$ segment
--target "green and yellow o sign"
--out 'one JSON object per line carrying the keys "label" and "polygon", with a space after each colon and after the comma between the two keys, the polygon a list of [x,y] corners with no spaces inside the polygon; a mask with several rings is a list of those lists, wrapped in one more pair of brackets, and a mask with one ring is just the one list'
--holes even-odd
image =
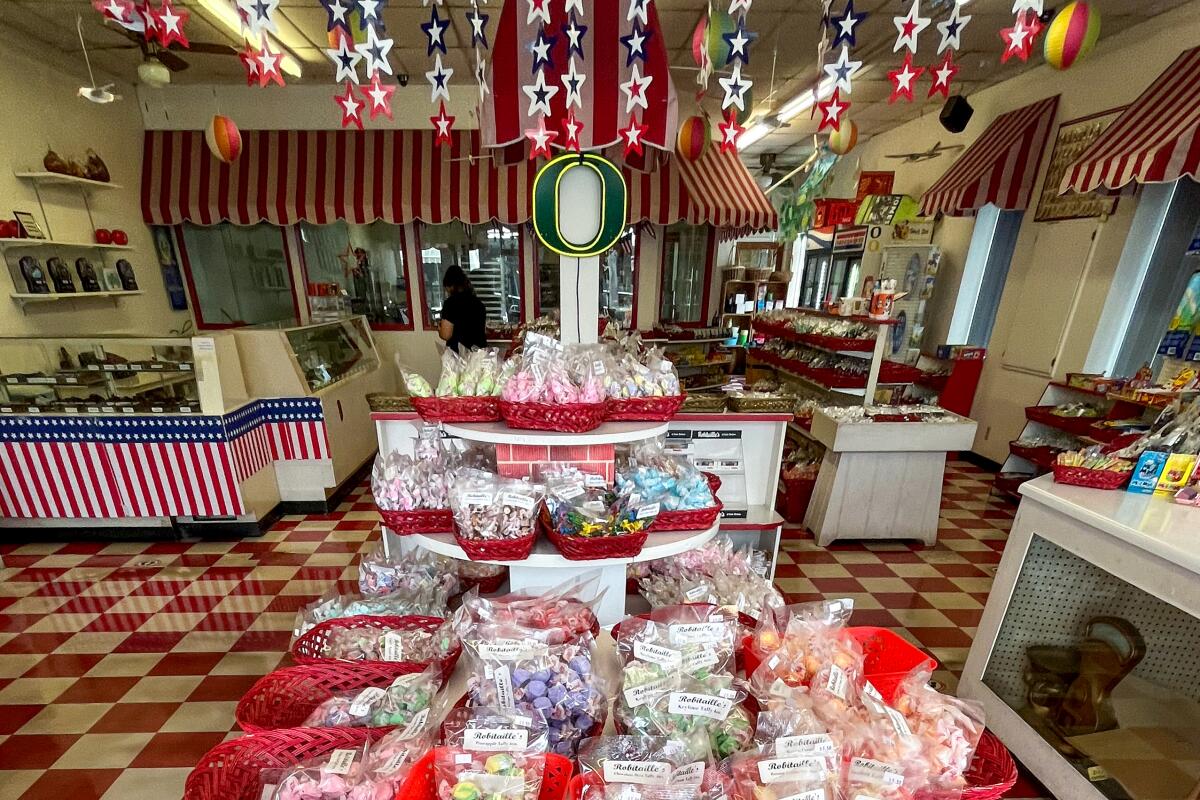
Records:
{"label": "green and yellow o sign", "polygon": [[568,153],[551,160],[536,175],[533,190],[533,224],[537,236],[546,247],[561,255],[579,258],[601,254],[611,248],[620,237],[626,224],[627,202],[625,182],[619,168],[599,155]]}

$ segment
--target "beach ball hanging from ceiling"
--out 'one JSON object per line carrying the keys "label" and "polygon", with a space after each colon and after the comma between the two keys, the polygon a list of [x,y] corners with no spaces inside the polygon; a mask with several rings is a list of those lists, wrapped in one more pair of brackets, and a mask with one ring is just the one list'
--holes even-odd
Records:
{"label": "beach ball hanging from ceiling", "polygon": [[706,32],[709,56],[715,69],[720,70],[725,68],[730,56],[730,46],[728,41],[723,38],[723,34],[732,34],[737,27],[736,21],[732,15],[714,8],[709,15]]}
{"label": "beach ball hanging from ceiling", "polygon": [[1091,8],[1088,2],[1077,0],[1066,5],[1054,18],[1047,30],[1044,41],[1044,53],[1046,61],[1053,67],[1060,70],[1066,70],[1088,55],[1097,43],[1100,33],[1101,22],[1099,12]]}
{"label": "beach ball hanging from ceiling", "polygon": [[205,137],[206,143],[213,156],[222,162],[228,164],[237,161],[242,150],[242,140],[240,131],[237,126],[230,118],[218,114],[213,117],[205,131]]}
{"label": "beach ball hanging from ceiling", "polygon": [[691,43],[692,47],[692,54],[695,65],[700,67],[704,66],[704,52],[705,42],[708,32],[708,21],[707,17],[701,17],[694,30]]}
{"label": "beach ball hanging from ceiling", "polygon": [[841,123],[840,128],[830,132],[828,143],[829,150],[838,155],[845,155],[853,150],[858,141],[858,127],[853,121],[844,119]]}
{"label": "beach ball hanging from ceiling", "polygon": [[707,117],[697,115],[688,118],[680,124],[677,138],[676,151],[679,156],[693,162],[700,158],[711,141],[711,126]]}

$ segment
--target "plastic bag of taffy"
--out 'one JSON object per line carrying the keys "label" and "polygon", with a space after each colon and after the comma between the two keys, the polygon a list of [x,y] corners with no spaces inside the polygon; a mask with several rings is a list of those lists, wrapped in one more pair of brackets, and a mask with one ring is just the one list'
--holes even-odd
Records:
{"label": "plastic bag of taffy", "polygon": [[540,716],[521,713],[512,709],[478,707],[451,709],[443,725],[445,746],[434,750],[437,800],[537,800],[542,783],[547,749],[547,725]]}
{"label": "plastic bag of taffy", "polygon": [[779,677],[792,685],[806,684],[809,673],[805,668],[809,640],[817,633],[845,629],[853,611],[854,601],[848,598],[839,600],[820,601],[763,609],[749,647],[760,662],[770,662],[773,656],[780,655],[773,668]]}
{"label": "plastic bag of taffy", "polygon": [[[744,683],[729,676],[712,675],[702,681],[686,676],[676,689],[661,693],[633,712],[634,719],[639,723],[636,727],[646,727],[651,734],[682,737],[686,741],[688,735],[695,731],[702,731],[707,738],[708,747],[715,759],[723,759],[747,747],[753,740],[754,718],[744,704],[749,695]],[[696,758],[705,756],[698,746],[695,753]]]}
{"label": "plastic bag of taffy", "polygon": [[755,742],[759,752],[773,752],[782,757],[811,756],[833,757],[841,752],[841,734],[836,726],[832,727],[820,718],[814,710],[814,701],[808,687],[791,687],[780,684],[776,692],[764,701],[756,720]]}
{"label": "plastic bag of taffy", "polygon": [[957,800],[966,785],[965,775],[985,729],[985,718],[982,706],[976,702],[942,694],[929,685],[931,671],[919,667],[901,683],[895,699],[895,709],[903,718],[912,735],[919,743],[927,771],[926,791],[930,797],[939,800]]}
{"label": "plastic bag of taffy", "polygon": [[680,671],[702,680],[713,674],[733,674],[735,650],[742,631],[734,610],[706,605],[690,605],[684,604],[655,609],[651,619],[631,618],[622,622],[616,633],[617,650],[626,668],[644,671],[664,678],[669,672]]}
{"label": "plastic bag of taffy", "polygon": [[595,633],[598,629],[598,622],[593,610],[605,593],[600,587],[598,572],[586,572],[579,577],[556,586],[530,589],[494,598],[481,597],[475,589],[463,595],[463,606],[470,622],[488,622],[510,624],[545,631],[548,644],[561,644],[589,631]]}
{"label": "plastic bag of taffy", "polygon": [[738,754],[732,757],[729,767],[731,773],[735,800],[836,800],[841,776],[840,752],[835,751],[828,755],[809,754],[803,755],[782,755],[771,746],[763,752]]}
{"label": "plastic bag of taffy", "polygon": [[[845,622],[849,615],[848,611],[828,612],[827,603],[817,603],[792,614],[776,649],[767,656],[749,678],[752,691],[760,698],[766,698],[778,682],[791,686],[807,685],[824,691],[844,704],[852,702],[854,691],[862,682],[864,656],[862,648],[846,629]],[[763,628],[761,624],[756,639],[760,638]]]}
{"label": "plastic bag of taffy", "polygon": [[879,800],[907,800],[926,785],[928,771],[922,755],[920,742],[907,728],[901,715],[884,706],[868,688],[862,695],[862,704],[849,713],[843,713],[836,722],[827,720],[829,724],[837,724],[842,736],[843,756],[846,766],[842,788],[847,798],[856,798],[861,795]]}
{"label": "plastic bag of taffy", "polygon": [[[717,800],[728,797],[730,784],[728,776],[718,769],[708,748],[707,738],[702,730],[680,737],[610,736],[587,739],[581,744],[578,757],[579,768],[584,778],[583,800],[597,800],[623,796],[619,790],[622,786],[686,788],[690,790],[685,796],[694,800]],[[634,793],[632,797],[639,798],[644,796]],[[671,800],[667,795],[661,800]]]}
{"label": "plastic bag of taffy", "polygon": [[353,692],[336,693],[318,705],[304,722],[305,727],[354,727],[423,726],[429,717],[432,703],[444,681],[439,665],[432,665],[423,672],[400,675],[387,687],[369,686]]}
{"label": "plastic bag of taffy", "polygon": [[279,779],[271,795],[272,800],[391,800],[409,767],[430,746],[427,739],[421,745],[423,750],[390,748],[377,758],[372,756],[366,744],[358,748],[338,749],[327,755],[304,763],[288,770],[280,771],[266,779],[270,781]]}

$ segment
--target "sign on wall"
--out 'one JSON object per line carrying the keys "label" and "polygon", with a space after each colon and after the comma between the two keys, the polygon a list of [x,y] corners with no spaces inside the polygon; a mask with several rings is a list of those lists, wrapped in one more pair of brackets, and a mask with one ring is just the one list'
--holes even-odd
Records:
{"label": "sign on wall", "polygon": [[1068,169],[1114,120],[1118,117],[1125,107],[1121,107],[1079,119],[1065,122],[1060,125],[1040,197],[1035,218],[1038,222],[1110,216],[1116,210],[1118,198],[1097,192],[1078,194],[1073,192],[1059,196],[1059,188]]}

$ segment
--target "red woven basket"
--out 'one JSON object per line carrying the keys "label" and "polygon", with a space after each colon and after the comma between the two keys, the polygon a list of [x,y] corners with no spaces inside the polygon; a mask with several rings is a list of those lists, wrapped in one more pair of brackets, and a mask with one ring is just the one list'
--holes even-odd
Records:
{"label": "red woven basket", "polygon": [[500,420],[499,398],[492,396],[474,396],[472,397],[450,397],[412,398],[414,408],[423,419],[430,422],[458,423],[469,422],[488,422]]}
{"label": "red woven basket", "polygon": [[652,533],[697,530],[705,530],[715,524],[719,517],[723,508],[723,503],[716,497],[723,481],[715,474],[704,472],[705,477],[716,504],[708,508],[682,511],[661,511],[647,531]]}
{"label": "red woven basket", "polygon": [[373,740],[387,732],[384,728],[287,728],[260,732],[221,743],[209,750],[185,781],[184,800],[259,800],[263,792],[263,770],[286,769],[305,761],[327,755],[336,749],[361,747],[364,741]]}
{"label": "red woven basket", "polygon": [[[423,616],[380,616],[362,615],[328,620],[315,626],[293,642],[290,651],[295,661],[300,664],[367,664],[392,670],[393,676],[423,671],[432,662],[408,662],[352,661],[330,658],[324,655],[330,637],[333,631],[346,628],[373,628],[404,631],[418,630],[435,631],[445,622],[442,618]],[[448,679],[454,668],[461,653],[461,646],[456,642],[449,653],[438,662],[444,680]]]}
{"label": "red woven basket", "polygon": [[401,536],[419,533],[445,533],[454,531],[454,523],[453,514],[450,509],[427,509],[407,511],[391,511],[379,509],[380,514],[386,527],[396,534]]}
{"label": "red woven basket", "polygon": [[[435,769],[436,747],[415,763],[393,800],[435,800],[437,795]],[[573,767],[571,759],[549,752],[545,757],[545,768],[539,793],[538,800],[564,800],[565,794],[573,774]]]}
{"label": "red woven basket", "polygon": [[488,594],[498,591],[507,579],[508,575],[507,568],[503,568],[504,571],[492,576],[481,578],[464,577],[460,576],[459,581],[463,594],[475,587],[480,594]]}
{"label": "red woven basket", "polygon": [[500,400],[500,412],[505,422],[512,428],[535,430],[581,433],[593,430],[604,422],[607,411],[607,403],[564,403],[560,404],[533,402],[518,403]]}
{"label": "red woven basket", "polygon": [[570,536],[563,535],[549,527],[544,527],[543,531],[565,559],[577,561],[581,561],[610,558],[631,558],[640,554],[648,535],[648,530],[612,536],[592,537]]}
{"label": "red woven basket", "polygon": [[485,540],[465,538],[456,529],[455,536],[457,542],[471,560],[480,561],[519,561],[528,558],[536,541],[537,535],[536,529],[523,537],[511,539],[493,539]]}
{"label": "red woven basket", "polygon": [[1055,482],[1060,483],[1098,489],[1113,490],[1118,489],[1125,485],[1130,479],[1132,471],[1119,472],[1110,470],[1097,470],[1078,467],[1071,467],[1055,464],[1053,468]]}
{"label": "red woven basket", "polygon": [[608,401],[607,419],[611,421],[669,421],[676,415],[686,398],[686,392],[677,396],[665,396],[612,399]]}
{"label": "red woven basket", "polygon": [[[1000,800],[1016,783],[1018,776],[1017,766],[1010,753],[994,734],[985,730],[978,744],[971,764],[964,777],[968,783],[961,796],[962,800]],[[928,793],[918,792],[917,798],[926,798]]]}
{"label": "red woven basket", "polygon": [[302,727],[310,714],[322,703],[337,693],[354,691],[373,686],[386,689],[401,672],[386,664],[367,662],[350,664],[328,661],[320,664],[309,664],[279,669],[259,679],[238,703],[235,714],[239,726],[248,733],[284,728]]}

